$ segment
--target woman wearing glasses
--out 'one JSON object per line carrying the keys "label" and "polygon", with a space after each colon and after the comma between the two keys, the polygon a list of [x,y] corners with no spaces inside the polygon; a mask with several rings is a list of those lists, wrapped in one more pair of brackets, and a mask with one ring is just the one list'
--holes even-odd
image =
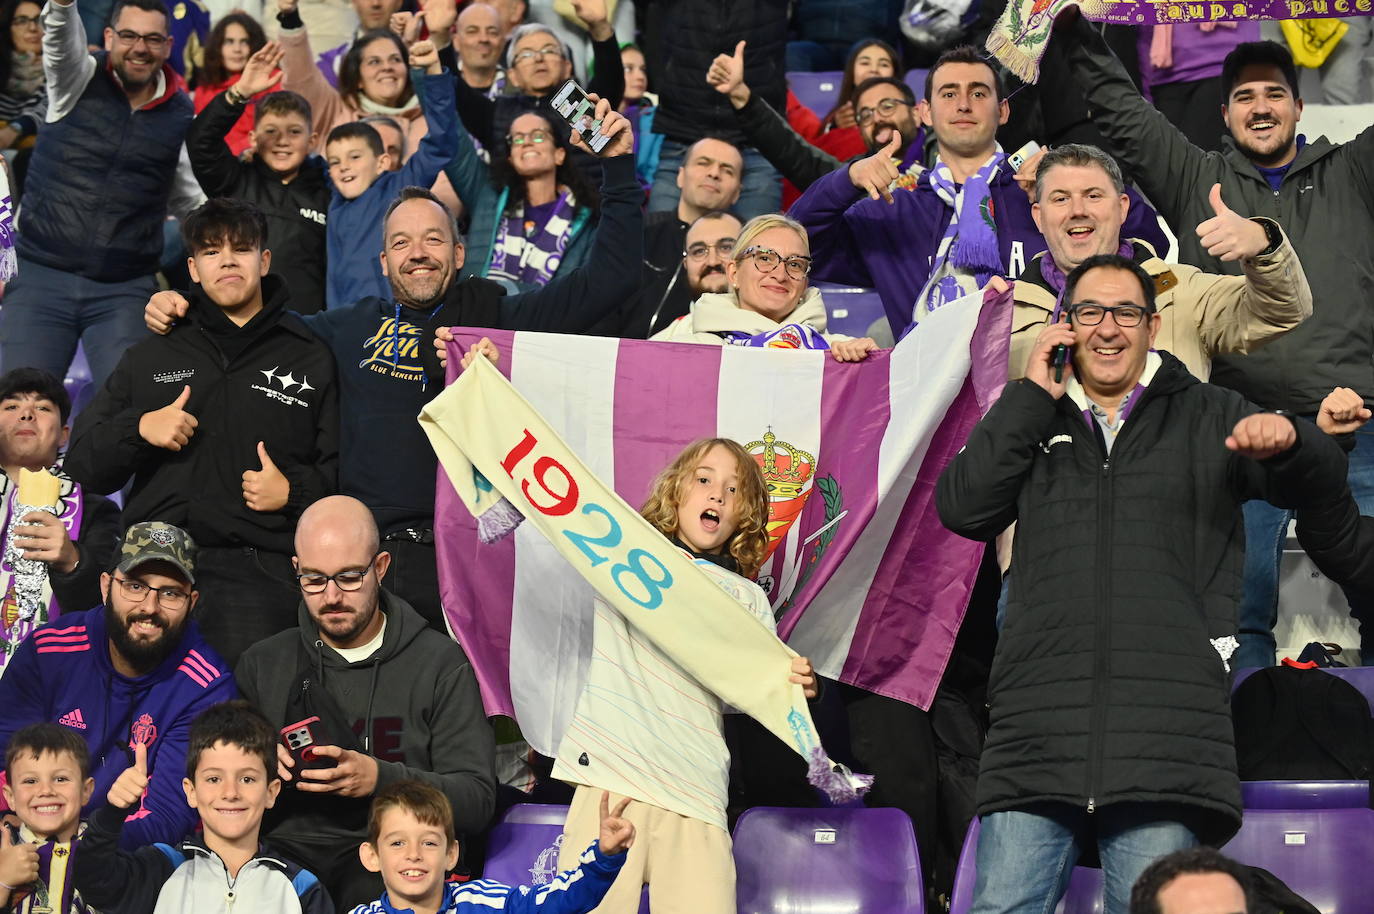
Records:
{"label": "woman wearing glasses", "polygon": [[8,158],[20,151],[15,167],[21,176],[28,157],[26,150],[31,149],[47,108],[47,98],[41,53],[43,32],[40,20],[40,5],[32,0],[10,0],[0,7],[0,149]]}
{"label": "woman wearing glasses", "polygon": [[652,340],[781,348],[829,349],[838,361],[860,361],[879,346],[870,338],[856,339],[826,332],[826,311],[819,291],[807,285],[811,264],[808,236],[802,226],[786,216],[774,213],[757,216],[743,226],[733,248],[732,258],[726,263],[727,292],[701,294],[688,314],[653,336]]}
{"label": "woman wearing glasses", "polygon": [[459,150],[445,172],[470,214],[464,274],[497,280],[516,292],[542,287],[561,271],[569,271],[587,260],[593,233],[590,226],[599,213],[599,199],[595,189],[571,160],[565,125],[552,122],[541,113],[527,112],[516,117],[502,143],[492,150],[492,164],[483,163],[460,122]]}

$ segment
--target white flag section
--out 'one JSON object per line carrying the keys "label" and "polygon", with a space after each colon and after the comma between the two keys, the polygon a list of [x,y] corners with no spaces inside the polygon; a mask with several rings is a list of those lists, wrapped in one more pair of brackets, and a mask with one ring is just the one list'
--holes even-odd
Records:
{"label": "white flag section", "polygon": [[[465,329],[451,348],[450,377],[456,376],[457,354],[481,336],[490,336],[503,353],[498,368],[597,479],[635,509],[644,501],[652,478],[693,439],[716,436],[734,438],[756,456],[768,485],[774,551],[758,576],[779,618],[779,634],[825,676],[929,708],[971,592],[983,547],[944,531],[934,507],[935,481],[1005,380],[1010,297],[976,294],[951,302],[930,315],[892,351],[874,353],[864,363],[838,364],[828,352],[652,342]],[[442,597],[451,626],[474,663],[488,712],[513,716],[534,748],[552,756],[574,709],[591,656],[593,589],[571,563],[555,530],[553,545],[529,523],[494,545],[480,544],[476,524],[441,471],[436,518]]]}

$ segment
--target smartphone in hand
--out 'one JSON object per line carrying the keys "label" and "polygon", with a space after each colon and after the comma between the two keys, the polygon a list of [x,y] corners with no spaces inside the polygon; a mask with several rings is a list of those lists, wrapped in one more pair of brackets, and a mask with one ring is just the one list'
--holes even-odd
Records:
{"label": "smartphone in hand", "polygon": [[552,101],[553,108],[583,140],[592,152],[600,153],[610,139],[600,132],[602,122],[595,118],[595,105],[575,80],[569,79],[559,88]]}
{"label": "smartphone in hand", "polygon": [[319,716],[313,716],[282,728],[280,732],[282,741],[295,761],[296,770],[328,768],[337,765],[337,761],[331,757],[317,755],[313,750],[315,746],[328,744],[320,732],[321,722]]}

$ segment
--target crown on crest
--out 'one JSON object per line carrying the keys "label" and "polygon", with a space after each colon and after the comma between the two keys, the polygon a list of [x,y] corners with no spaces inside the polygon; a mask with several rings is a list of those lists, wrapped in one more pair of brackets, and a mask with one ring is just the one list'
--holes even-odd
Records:
{"label": "crown on crest", "polygon": [[784,441],[779,441],[770,428],[761,439],[748,443],[745,448],[760,466],[770,498],[792,499],[798,497],[813,474],[815,461],[814,456]]}

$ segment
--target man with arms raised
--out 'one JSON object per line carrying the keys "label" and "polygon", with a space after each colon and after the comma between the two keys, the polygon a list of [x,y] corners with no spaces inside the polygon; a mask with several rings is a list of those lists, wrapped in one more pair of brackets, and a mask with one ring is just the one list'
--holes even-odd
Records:
{"label": "man with arms raised", "polygon": [[[936,503],[943,523],[955,533],[984,542],[1017,521],[1009,604],[991,674],[991,725],[980,763],[977,802],[981,822],[972,914],[1052,910],[1086,842],[1094,841],[1105,872],[1106,910],[1125,911],[1132,885],[1151,860],[1177,849],[1227,840],[1241,824],[1241,798],[1232,742],[1228,687],[1243,544],[1240,504],[1249,497],[1276,497],[1288,503],[1323,502],[1341,489],[1343,469],[1339,447],[1307,421],[1258,411],[1235,392],[1198,381],[1174,355],[1153,351],[1161,321],[1155,307],[1154,280],[1131,260],[1114,253],[1088,257],[1066,278],[1068,320],[1041,328],[1023,377],[1008,386],[939,479]],[[1068,346],[1071,362],[1056,367],[1054,352]]]}

